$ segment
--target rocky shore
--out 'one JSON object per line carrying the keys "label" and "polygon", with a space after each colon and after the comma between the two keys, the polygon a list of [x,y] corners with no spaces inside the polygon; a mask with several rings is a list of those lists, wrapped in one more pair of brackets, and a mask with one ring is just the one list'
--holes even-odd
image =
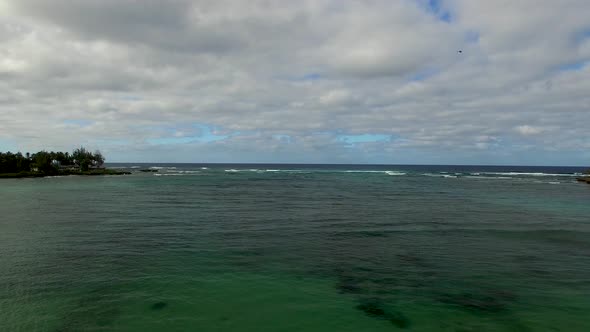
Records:
{"label": "rocky shore", "polygon": [[70,176],[74,175],[83,176],[89,176],[112,175],[127,175],[132,174],[131,172],[109,169],[96,169],[85,171],[65,170],[50,174],[42,172],[30,172],[8,173],[0,173],[0,179],[5,178],[35,178],[51,176]]}

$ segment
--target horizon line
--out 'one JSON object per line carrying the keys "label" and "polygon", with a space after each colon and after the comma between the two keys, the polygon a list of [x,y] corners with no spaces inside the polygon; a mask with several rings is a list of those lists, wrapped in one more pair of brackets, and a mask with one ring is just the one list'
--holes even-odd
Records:
{"label": "horizon line", "polygon": [[338,166],[336,165],[345,166],[465,166],[463,167],[478,166],[505,167],[553,167],[590,168],[590,165],[554,165],[510,164],[409,164],[401,163],[397,164],[379,163],[314,163],[292,162],[128,162],[114,161],[112,162],[105,162],[105,164],[182,164],[223,165],[311,165]]}

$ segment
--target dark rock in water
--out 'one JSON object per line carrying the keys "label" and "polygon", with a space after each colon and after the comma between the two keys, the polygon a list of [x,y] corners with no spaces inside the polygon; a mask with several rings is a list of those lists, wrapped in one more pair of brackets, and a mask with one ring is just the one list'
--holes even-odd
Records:
{"label": "dark rock in water", "polygon": [[152,172],[154,173],[159,171],[156,169],[141,169],[138,171],[143,172]]}
{"label": "dark rock in water", "polygon": [[392,311],[386,311],[380,302],[375,300],[376,301],[371,301],[357,305],[357,309],[362,311],[368,316],[380,319],[387,320],[397,327],[402,328],[406,328],[410,326],[410,320],[404,315],[400,312]]}
{"label": "dark rock in water", "polygon": [[166,307],[167,305],[167,303],[165,302],[157,302],[153,304],[152,303],[151,309],[154,310],[160,310]]}
{"label": "dark rock in water", "polygon": [[387,318],[391,323],[400,328],[406,328],[410,326],[410,322],[408,318],[400,312],[390,312],[386,315],[388,316]]}
{"label": "dark rock in water", "polygon": [[367,302],[369,303],[358,304],[356,308],[362,311],[369,316],[373,317],[384,318],[385,318],[386,314],[385,312],[379,303],[375,302]]}

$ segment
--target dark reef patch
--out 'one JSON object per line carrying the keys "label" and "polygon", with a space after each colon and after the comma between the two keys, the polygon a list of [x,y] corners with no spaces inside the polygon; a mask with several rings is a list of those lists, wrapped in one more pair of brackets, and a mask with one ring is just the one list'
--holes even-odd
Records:
{"label": "dark reef patch", "polygon": [[400,312],[397,311],[387,310],[382,303],[378,300],[373,299],[362,303],[356,306],[357,309],[364,312],[367,316],[379,319],[387,320],[394,325],[400,328],[406,328],[410,326],[410,320],[404,315]]}
{"label": "dark reef patch", "polygon": [[407,328],[410,326],[410,322],[408,318],[400,312],[392,311],[388,313],[388,317],[387,318],[391,323],[400,328]]}
{"label": "dark reef patch", "polygon": [[356,306],[357,309],[362,311],[367,315],[371,317],[384,318],[385,318],[386,314],[385,311],[378,302],[366,302],[368,303],[363,303]]}
{"label": "dark reef patch", "polygon": [[157,302],[151,305],[151,310],[161,310],[167,307],[167,303],[165,302],[159,301],[161,302]]}

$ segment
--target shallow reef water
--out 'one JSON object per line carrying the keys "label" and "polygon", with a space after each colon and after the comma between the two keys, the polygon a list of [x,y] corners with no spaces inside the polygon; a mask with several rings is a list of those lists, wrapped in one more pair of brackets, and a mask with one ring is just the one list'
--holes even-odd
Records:
{"label": "shallow reef water", "polygon": [[406,166],[155,165],[157,172],[141,172],[119,177],[72,177],[0,180],[0,331],[369,331],[590,331],[590,222],[590,186],[576,182],[571,169],[524,169]]}

